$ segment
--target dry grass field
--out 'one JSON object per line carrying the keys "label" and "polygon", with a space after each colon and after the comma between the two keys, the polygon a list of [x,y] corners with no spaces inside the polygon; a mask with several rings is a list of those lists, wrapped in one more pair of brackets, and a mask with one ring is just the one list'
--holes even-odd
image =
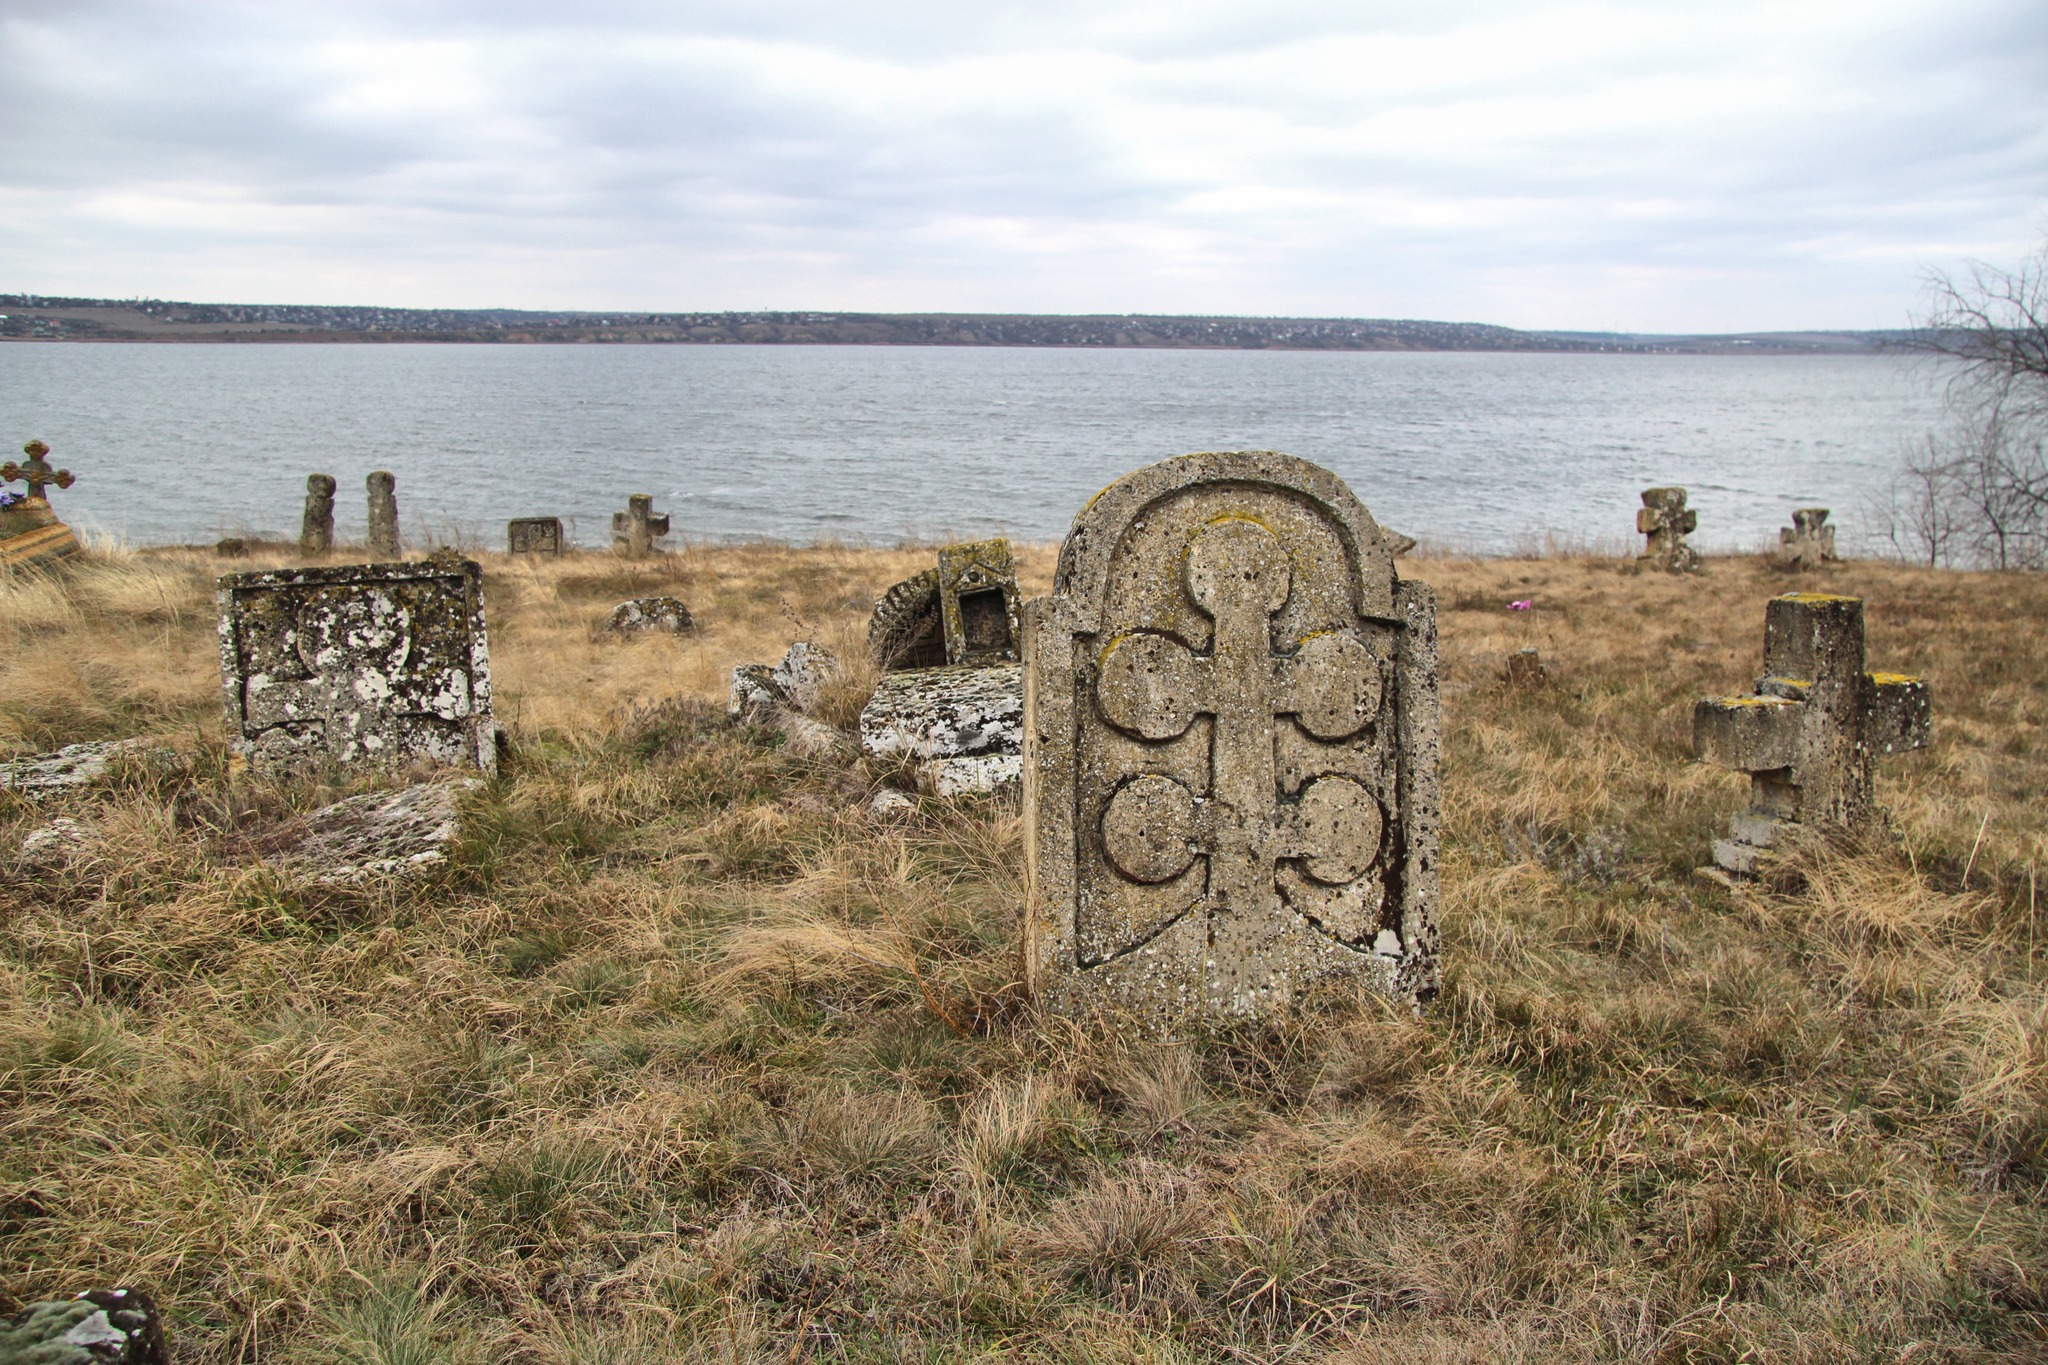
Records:
{"label": "dry grass field", "polygon": [[[1854,563],[1792,582],[1750,559],[1715,559],[1699,581],[1633,575],[1603,558],[1403,561],[1439,591],[1445,664],[1445,993],[1422,1017],[1348,997],[1284,1024],[1160,1047],[1035,1017],[1013,983],[1022,854],[1013,804],[931,801],[893,824],[867,813],[881,769],[797,759],[721,713],[728,668],[811,637],[854,657],[874,594],[930,560],[928,551],[694,547],[642,568],[596,554],[537,564],[485,556],[498,712],[512,743],[500,780],[469,797],[458,855],[421,882],[338,890],[296,881],[263,861],[282,828],[347,787],[226,785],[213,624],[213,576],[266,564],[188,551],[98,555],[60,578],[0,578],[0,754],[140,733],[190,752],[189,773],[125,772],[102,790],[30,806],[0,794],[0,1307],[96,1284],[141,1284],[159,1294],[182,1362],[401,1365],[972,1360],[1065,1362],[1954,1361],[2048,1359],[2048,818],[2048,580]],[[1797,849],[1757,888],[1732,894],[1692,873],[1745,795],[1745,779],[1691,761],[1692,699],[1747,688],[1760,660],[1764,600],[1797,585],[1866,598],[1873,666],[1932,678],[1934,745],[1881,765],[1892,834],[1862,846]],[[615,642],[592,631],[614,601],[673,590],[703,623],[696,636]],[[99,851],[56,871],[18,863],[22,834],[59,813],[99,825]],[[1512,692],[1498,678],[1508,652],[1538,646],[1556,685]],[[1045,588],[1052,550],[1021,553],[1028,591]],[[845,723],[862,701],[858,669],[833,707]]]}

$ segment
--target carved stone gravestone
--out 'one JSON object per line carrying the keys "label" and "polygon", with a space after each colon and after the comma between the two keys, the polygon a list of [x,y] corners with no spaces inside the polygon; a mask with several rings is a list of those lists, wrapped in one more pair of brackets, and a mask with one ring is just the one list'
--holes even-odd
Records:
{"label": "carved stone gravestone", "polygon": [[394,476],[387,471],[375,471],[366,478],[368,498],[368,549],[371,556],[387,559],[396,558],[401,552]]}
{"label": "carved stone gravestone", "polygon": [[1390,540],[1336,475],[1291,456],[1266,451],[1186,454],[1129,474],[1098,495],[1078,517],[1062,548],[1053,594],[1027,603],[1024,795],[1027,829],[1026,973],[1037,997],[1060,1013],[1130,1012],[1169,1032],[1204,1018],[1257,1016],[1285,1007],[1300,989],[1320,980],[1352,976],[1383,992],[1424,998],[1435,990],[1439,719],[1434,596],[1426,585],[1396,577]]}
{"label": "carved stone gravestone", "polygon": [[1645,547],[1638,557],[1639,562],[1666,572],[1681,573],[1697,572],[1700,567],[1700,557],[1685,539],[1697,528],[1697,512],[1687,509],[1688,492],[1682,487],[1660,487],[1643,490],[1640,496],[1643,505],[1637,514],[1637,530],[1647,538]]}
{"label": "carved stone gravestone", "polygon": [[516,554],[560,555],[564,548],[564,533],[562,521],[556,517],[515,518],[507,522],[508,553]]}
{"label": "carved stone gravestone", "polygon": [[1831,510],[1826,508],[1800,508],[1793,511],[1794,526],[1779,531],[1779,545],[1775,557],[1780,567],[1797,570],[1817,568],[1824,563],[1836,561],[1835,528],[1826,524]]}
{"label": "carved stone gravestone", "polygon": [[[57,518],[47,499],[46,490],[50,485],[67,490],[76,480],[70,470],[55,468],[46,459],[50,448],[39,440],[31,440],[22,447],[28,463],[8,462],[0,466],[0,565],[21,565],[56,560],[79,552],[80,546],[72,530]],[[16,494],[5,485],[19,481],[26,485],[26,494]]]}
{"label": "carved stone gravestone", "polygon": [[949,545],[939,552],[938,585],[947,663],[957,665],[988,665],[1018,661],[1017,639],[1021,632],[1018,590],[1009,542],[1001,537],[987,540]]}
{"label": "carved stone gravestone", "polygon": [[655,542],[669,533],[670,521],[668,514],[652,514],[652,496],[644,494],[629,495],[627,511],[613,513],[614,551],[631,558],[644,558],[655,552]]}
{"label": "carved stone gravestone", "polygon": [[1869,826],[1877,817],[1872,794],[1875,756],[1923,747],[1929,738],[1931,702],[1924,678],[1865,672],[1865,634],[1861,599],[1815,593],[1777,596],[1767,604],[1764,672],[1752,696],[1705,698],[1696,703],[1693,724],[1694,751],[1703,760],[1751,774],[1751,805],[1732,821],[1731,838],[1714,843],[1714,871],[1726,878],[1753,874],[1760,851],[1773,846],[1781,823],[1790,822],[1855,830]]}
{"label": "carved stone gravestone", "polygon": [[343,763],[400,762],[421,759],[495,770],[495,744],[480,569],[473,561],[433,561],[417,564],[362,565],[230,575],[219,580],[220,646],[229,736],[238,758],[269,772],[319,757]]}
{"label": "carved stone gravestone", "polygon": [[310,555],[325,554],[331,551],[334,543],[334,502],[337,484],[331,475],[316,473],[308,476],[306,496],[299,545],[301,552]]}

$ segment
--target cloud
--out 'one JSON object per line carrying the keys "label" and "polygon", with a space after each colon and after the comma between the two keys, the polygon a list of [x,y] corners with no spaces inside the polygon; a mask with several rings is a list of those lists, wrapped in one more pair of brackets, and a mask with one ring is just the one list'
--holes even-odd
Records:
{"label": "cloud", "polygon": [[1168,3],[994,5],[777,3],[671,4],[388,3],[314,8],[248,3],[17,3],[0,16],[0,70],[11,92],[10,136],[0,143],[0,287],[69,293],[456,306],[1196,311],[1453,317],[1529,326],[1664,329],[1898,325],[1917,297],[1916,268],[1970,254],[2011,260],[2048,226],[2048,52],[2033,5],[2020,0],[1410,4]]}

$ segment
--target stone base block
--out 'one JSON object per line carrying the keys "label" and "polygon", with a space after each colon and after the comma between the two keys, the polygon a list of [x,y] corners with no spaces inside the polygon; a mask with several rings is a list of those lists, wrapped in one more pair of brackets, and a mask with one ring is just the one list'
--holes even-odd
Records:
{"label": "stone base block", "polygon": [[917,771],[920,784],[936,795],[944,797],[1018,790],[1022,779],[1022,759],[1020,754],[988,754],[928,760],[918,765]]}

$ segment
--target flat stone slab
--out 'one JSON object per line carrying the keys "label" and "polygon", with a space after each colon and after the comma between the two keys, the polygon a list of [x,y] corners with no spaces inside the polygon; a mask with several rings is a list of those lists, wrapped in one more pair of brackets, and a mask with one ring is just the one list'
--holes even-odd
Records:
{"label": "flat stone slab", "polygon": [[31,799],[53,793],[85,787],[105,778],[114,762],[120,758],[176,769],[184,765],[177,751],[156,745],[144,738],[71,744],[51,753],[0,763],[0,788]]}
{"label": "flat stone slab", "polygon": [[372,793],[348,799],[318,810],[309,818],[306,836],[280,856],[281,864],[321,884],[338,885],[358,883],[379,876],[408,876],[443,862],[458,827],[459,797],[482,784],[473,779],[419,784],[396,791]]}
{"label": "flat stone slab", "polygon": [[1013,791],[1022,786],[1022,754],[995,753],[926,760],[916,768],[920,785],[938,796],[947,797]]}
{"label": "flat stone slab", "polygon": [[860,717],[862,749],[875,758],[949,759],[988,755],[1022,755],[1023,690],[1022,668],[1009,665],[988,667],[953,666],[898,672],[884,677]]}

